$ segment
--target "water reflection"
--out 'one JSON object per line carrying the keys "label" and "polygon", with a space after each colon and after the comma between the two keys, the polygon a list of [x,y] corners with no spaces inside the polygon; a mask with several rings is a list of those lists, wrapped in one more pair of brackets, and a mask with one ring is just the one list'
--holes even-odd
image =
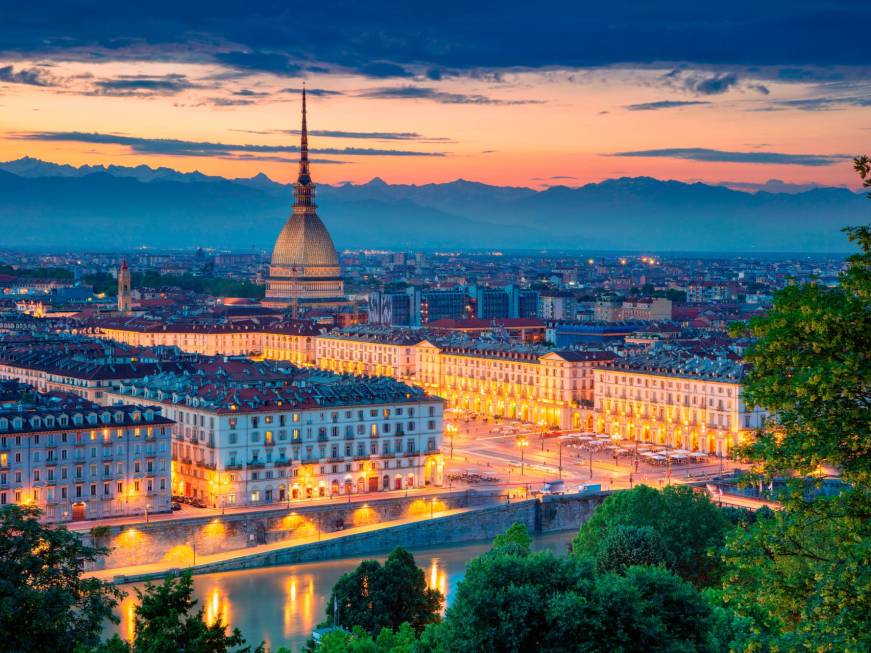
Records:
{"label": "water reflection", "polygon": [[[204,617],[210,625],[219,619],[226,625],[239,628],[249,643],[258,644],[262,641],[275,648],[284,645],[296,651],[305,642],[316,625],[325,619],[325,609],[330,591],[341,575],[355,568],[364,558],[349,558],[340,560],[194,576],[194,594],[204,610]],[[428,587],[438,589],[446,598],[446,605],[450,603],[469,561],[489,549],[489,543],[413,551],[416,560],[424,571]],[[142,584],[122,586],[128,594],[118,607],[119,624],[108,631],[117,633],[127,640],[132,639],[134,632],[135,587],[142,588]],[[533,547],[563,553],[573,533],[536,537]],[[386,555],[371,556],[383,561]]]}

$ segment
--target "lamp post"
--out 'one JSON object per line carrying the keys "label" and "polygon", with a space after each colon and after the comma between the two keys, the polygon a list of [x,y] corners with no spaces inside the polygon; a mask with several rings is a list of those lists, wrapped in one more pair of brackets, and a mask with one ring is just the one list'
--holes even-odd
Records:
{"label": "lamp post", "polygon": [[525,449],[529,444],[528,440],[525,435],[521,435],[517,437],[516,442],[521,451],[521,477],[523,477],[525,472],[525,457],[524,453]]}

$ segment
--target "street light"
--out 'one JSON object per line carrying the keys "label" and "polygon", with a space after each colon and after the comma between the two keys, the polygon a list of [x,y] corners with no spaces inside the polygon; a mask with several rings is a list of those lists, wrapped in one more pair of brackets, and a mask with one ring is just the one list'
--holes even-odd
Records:
{"label": "street light", "polygon": [[516,443],[519,448],[520,446],[521,454],[521,477],[525,476],[524,475],[525,469],[525,458],[524,453],[525,449],[529,444],[528,439],[523,435],[519,435],[516,439]]}

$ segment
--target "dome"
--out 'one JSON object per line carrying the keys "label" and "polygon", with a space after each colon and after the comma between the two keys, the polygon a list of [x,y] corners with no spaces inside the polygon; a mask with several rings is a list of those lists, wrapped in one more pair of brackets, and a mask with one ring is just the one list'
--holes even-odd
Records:
{"label": "dome", "polygon": [[332,240],[324,224],[314,211],[299,211],[295,210],[291,218],[287,221],[279,235],[274,247],[271,262],[273,266],[308,268],[328,267],[334,268],[339,266],[338,255]]}

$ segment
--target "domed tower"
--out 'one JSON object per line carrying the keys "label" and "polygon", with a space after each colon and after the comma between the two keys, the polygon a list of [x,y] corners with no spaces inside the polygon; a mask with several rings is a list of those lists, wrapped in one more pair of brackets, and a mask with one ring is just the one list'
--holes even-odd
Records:
{"label": "domed tower", "polygon": [[312,307],[339,307],[348,303],[344,295],[344,286],[337,253],[331,237],[316,211],[315,196],[315,185],[310,177],[307,132],[306,95],[303,87],[302,100],[302,120],[299,171],[294,193],[295,199],[292,210],[292,214],[283,227],[274,246],[266,289],[266,306],[290,308],[295,317],[302,314]]}

